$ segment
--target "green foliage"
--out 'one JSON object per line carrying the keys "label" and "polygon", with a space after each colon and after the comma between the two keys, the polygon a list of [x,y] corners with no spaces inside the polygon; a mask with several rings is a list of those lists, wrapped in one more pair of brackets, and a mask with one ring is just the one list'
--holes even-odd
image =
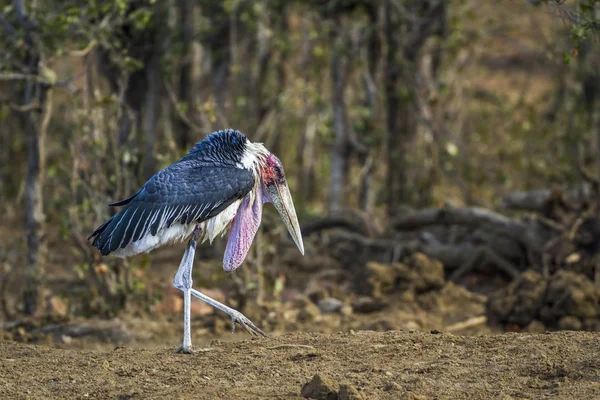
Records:
{"label": "green foliage", "polygon": [[564,53],[563,59],[566,64],[571,63],[573,54],[577,54],[580,49],[581,44],[593,38],[596,33],[600,32],[600,0],[581,0],[576,2],[572,2],[563,0],[529,0],[529,2],[537,6],[543,5],[553,10],[556,17],[571,24],[571,37],[573,44],[573,51]]}

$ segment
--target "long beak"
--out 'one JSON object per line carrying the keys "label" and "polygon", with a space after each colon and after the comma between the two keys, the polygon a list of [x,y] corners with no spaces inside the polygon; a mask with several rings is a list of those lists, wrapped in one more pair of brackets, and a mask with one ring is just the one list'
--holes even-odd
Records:
{"label": "long beak", "polygon": [[302,237],[294,205],[287,183],[278,184],[274,183],[266,188],[273,204],[279,213],[287,229],[302,255],[304,255],[304,250]]}

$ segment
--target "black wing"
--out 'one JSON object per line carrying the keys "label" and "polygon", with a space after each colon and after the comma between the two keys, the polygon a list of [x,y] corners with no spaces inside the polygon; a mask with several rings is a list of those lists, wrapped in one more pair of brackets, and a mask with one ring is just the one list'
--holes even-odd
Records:
{"label": "black wing", "polygon": [[213,217],[226,208],[236,200],[244,197],[254,187],[254,176],[249,170],[233,167],[202,166],[186,161],[176,163],[161,171],[151,178],[138,193],[127,199],[114,203],[119,205],[126,204],[126,206],[92,233],[88,239],[94,238],[93,245],[99,249],[102,255],[106,255],[133,242],[137,241],[149,234],[154,235],[161,229],[170,227],[173,223],[178,222],[183,224],[198,223]]}

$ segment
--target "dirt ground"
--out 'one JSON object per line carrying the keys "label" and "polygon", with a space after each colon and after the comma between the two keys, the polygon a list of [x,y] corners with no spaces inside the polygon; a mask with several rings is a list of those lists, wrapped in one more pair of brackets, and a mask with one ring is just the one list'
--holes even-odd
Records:
{"label": "dirt ground", "polygon": [[[274,264],[287,279],[280,293],[269,292],[260,306],[250,295],[242,312],[272,336],[265,339],[251,339],[240,329],[232,336],[229,318],[195,300],[192,304],[192,341],[198,351],[192,355],[173,354],[182,336],[182,296],[169,285],[179,255],[175,250],[160,252],[147,272],[152,290],[161,296],[146,309],[131,307],[110,318],[78,315],[68,311],[77,306],[70,290],[78,284],[66,260],[52,260],[44,313],[30,320],[22,316],[0,321],[0,399],[164,399],[168,398],[211,399],[464,399],[468,398],[533,399],[541,398],[582,399],[600,398],[600,332],[562,331],[542,334],[557,321],[579,321],[582,327],[595,328],[597,299],[596,291],[582,291],[582,282],[549,293],[550,299],[560,298],[563,308],[533,295],[547,291],[530,289],[552,284],[535,275],[507,286],[505,292],[474,293],[465,286],[483,287],[490,278],[473,274],[462,284],[446,281],[442,264],[417,253],[398,263],[368,262],[355,269],[330,257],[305,256]],[[219,261],[202,260],[194,278],[201,289],[231,306],[239,307],[231,293],[231,276],[222,282],[214,278],[221,269]],[[15,294],[6,298],[14,303],[18,300],[19,276],[13,276],[8,287]],[[489,298],[498,300],[487,308]],[[498,315],[501,320],[489,324]]]}
{"label": "dirt ground", "polygon": [[[264,339],[250,339],[233,342],[217,341],[191,355],[172,354],[172,348],[140,349],[117,347],[112,351],[67,350],[0,340],[0,397],[15,399],[85,398],[96,399],[156,399],[173,398],[206,399],[290,399],[303,398],[302,393],[320,398],[403,399],[435,398],[442,399],[490,398],[515,399],[559,398],[588,399],[600,397],[600,334],[568,331],[542,334],[513,333],[479,336],[459,336],[443,332],[397,331],[381,332],[365,331],[329,334],[315,333],[291,333]],[[316,374],[322,377],[324,388],[304,387]]]}

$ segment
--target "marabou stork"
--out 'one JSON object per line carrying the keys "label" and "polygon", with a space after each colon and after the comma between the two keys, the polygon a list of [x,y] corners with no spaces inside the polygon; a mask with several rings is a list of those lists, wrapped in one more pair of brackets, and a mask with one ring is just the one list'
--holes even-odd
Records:
{"label": "marabou stork", "polygon": [[247,254],[261,221],[263,203],[270,202],[274,204],[300,252],[304,254],[303,242],[295,210],[280,160],[260,143],[251,143],[244,134],[236,130],[230,129],[212,133],[193,147],[188,154],[150,178],[139,191],[129,198],[113,203],[108,206],[126,206],[95,230],[88,239],[94,238],[92,245],[98,248],[103,256],[112,254],[121,258],[150,251],[166,244],[190,239],[173,282],[173,286],[184,293],[184,331],[183,342],[177,352],[191,353],[190,314],[190,302],[193,295],[232,317],[232,333],[237,322],[252,335],[267,335],[241,313],[192,288],[192,270],[197,240],[212,242],[217,235],[225,233],[227,227],[232,223],[223,261],[224,271],[233,271],[241,265]]}

